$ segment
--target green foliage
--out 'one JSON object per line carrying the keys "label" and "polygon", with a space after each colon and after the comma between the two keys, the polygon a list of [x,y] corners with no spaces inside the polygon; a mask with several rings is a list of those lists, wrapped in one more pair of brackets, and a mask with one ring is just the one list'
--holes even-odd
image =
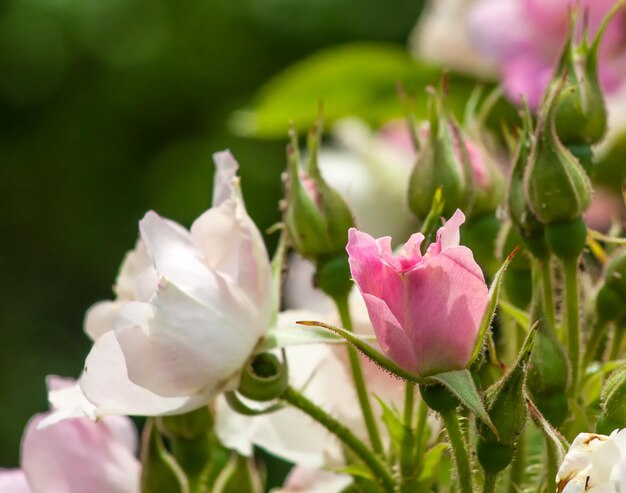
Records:
{"label": "green foliage", "polygon": [[[283,138],[288,122],[293,121],[297,128],[303,130],[313,126],[319,103],[323,102],[325,119],[330,126],[337,120],[346,116],[357,116],[374,125],[378,125],[392,118],[402,117],[404,113],[396,91],[396,84],[401,83],[408,89],[417,93],[420,101],[423,89],[438,82],[442,74],[442,68],[412,59],[405,49],[394,45],[367,43],[358,43],[322,51],[290,67],[263,87],[250,108],[235,115],[231,126],[240,134],[268,138]],[[454,76],[447,105],[460,114],[474,85],[470,79],[460,76]],[[426,118],[426,106],[421,104],[416,107],[417,118]]]}

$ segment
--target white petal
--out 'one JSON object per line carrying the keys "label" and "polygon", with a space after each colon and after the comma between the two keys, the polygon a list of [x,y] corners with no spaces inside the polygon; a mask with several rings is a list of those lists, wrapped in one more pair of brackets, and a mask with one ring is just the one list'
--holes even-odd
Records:
{"label": "white petal", "polygon": [[97,340],[87,358],[85,370],[79,381],[80,386],[88,400],[96,406],[96,416],[104,416],[113,414],[122,415],[157,416],[162,415],[181,414],[198,408],[208,403],[211,399],[211,394],[203,394],[186,397],[163,397],[135,384],[128,378],[124,356],[114,332],[108,332]]}
{"label": "white petal", "polygon": [[230,151],[226,150],[214,154],[213,158],[216,165],[216,172],[214,176],[213,193],[213,198],[212,205],[215,207],[231,197],[233,192],[233,183],[239,166],[237,162]]}
{"label": "white petal", "polygon": [[116,325],[116,335],[125,356],[129,379],[137,384],[163,396],[170,397],[183,396],[212,391],[217,392],[230,387],[238,378],[240,370],[250,356],[259,339],[258,332],[255,328],[256,321],[252,319],[245,323],[230,319],[212,311],[188,296],[171,283],[165,281],[151,304],[153,313],[143,320],[123,328]]}
{"label": "white petal", "polygon": [[130,301],[147,301],[151,295],[157,288],[157,277],[153,262],[148,254],[144,243],[138,239],[134,249],[126,254],[119,272],[114,289],[118,299]]}
{"label": "white petal", "polygon": [[88,336],[94,341],[105,333],[113,329],[113,320],[127,301],[101,301],[91,306],[86,313],[84,324],[84,329]]}

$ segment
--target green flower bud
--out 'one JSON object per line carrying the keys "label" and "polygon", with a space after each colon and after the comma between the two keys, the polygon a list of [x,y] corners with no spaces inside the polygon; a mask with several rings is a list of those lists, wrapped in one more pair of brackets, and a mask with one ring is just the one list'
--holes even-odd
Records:
{"label": "green flower bud", "polygon": [[[506,467],[512,458],[514,445],[524,429],[527,421],[527,406],[524,394],[524,387],[526,376],[526,366],[531,355],[536,333],[536,327],[532,327],[524,343],[515,363],[503,377],[486,391],[485,396],[487,410],[492,421],[499,433],[499,438],[482,422],[478,424],[479,445],[482,451],[477,455],[482,466],[488,473],[495,473]],[[494,462],[489,461],[499,450],[502,454],[502,460]],[[507,456],[509,460],[504,460]]]}
{"label": "green flower bud", "polygon": [[606,429],[607,427],[616,426],[609,431],[626,426],[626,364],[616,370],[609,376],[605,382],[601,399],[603,412],[601,421],[598,425]]}
{"label": "green flower bud", "polygon": [[187,493],[189,489],[188,481],[181,467],[169,453],[165,447],[163,440],[154,422],[154,419],[149,419],[144,427],[142,435],[142,454],[141,489],[142,493],[159,493],[165,491],[173,493]]}
{"label": "green flower bud", "polygon": [[264,489],[262,480],[253,458],[248,458],[233,454],[226,467],[222,470],[215,483],[211,491],[214,493],[263,493]]}
{"label": "green flower bud", "polygon": [[288,148],[288,159],[289,163],[286,186],[286,207],[284,220],[292,242],[298,253],[307,258],[315,260],[322,256],[334,255],[344,252],[347,241],[347,230],[354,225],[353,217],[346,203],[339,193],[328,185],[321,175],[317,159],[319,140],[318,129],[313,129],[309,135],[309,150],[310,154],[308,171],[300,170],[296,131],[291,129],[292,141]]}
{"label": "green flower bud", "polygon": [[420,150],[409,182],[408,197],[409,208],[421,219],[427,218],[434,196],[438,188],[442,188],[444,203],[443,215],[449,217],[458,208],[466,211],[472,201],[472,189],[468,186],[472,181],[472,173],[467,150],[463,137],[457,123],[444,106],[440,95],[432,92],[429,110],[430,114],[426,140],[420,143]]}
{"label": "green flower bud", "polygon": [[354,284],[351,277],[347,254],[344,249],[343,253],[330,257],[320,257],[317,262],[314,280],[315,285],[334,300],[343,299],[348,296]]}
{"label": "green flower bud", "polygon": [[556,131],[562,142],[568,144],[594,144],[600,141],[606,132],[607,124],[607,114],[600,82],[598,76],[598,55],[600,42],[613,13],[605,18],[591,45],[588,44],[588,34],[586,28],[579,45],[574,38],[576,19],[573,18],[570,35],[560,59],[559,67],[556,72],[557,77],[566,77],[566,87],[557,103],[555,121]]}
{"label": "green flower bud", "polygon": [[614,253],[609,260],[606,266],[603,279],[597,292],[595,300],[598,323],[616,321],[626,316],[626,248],[621,248]]}
{"label": "green flower bud", "polygon": [[581,165],[573,155],[561,142],[556,133],[554,118],[556,102],[563,86],[560,84],[552,89],[552,93],[542,108],[538,121],[533,144],[527,167],[524,173],[523,189],[527,205],[537,219],[544,224],[570,221],[580,217],[589,204],[591,195],[591,185],[588,177]]}
{"label": "green flower bud", "polygon": [[281,396],[284,392],[288,385],[288,373],[286,364],[281,362],[274,354],[265,352],[254,356],[247,364],[242,374],[238,392],[245,397],[257,401],[262,402],[271,400]]}
{"label": "green flower bud", "polygon": [[471,249],[477,262],[485,271],[490,276],[495,274],[502,263],[496,258],[495,251],[496,239],[500,228],[501,222],[495,213],[489,213],[478,216],[472,216],[466,223],[461,232],[461,243]]}
{"label": "green flower bud", "polygon": [[544,416],[553,426],[557,427],[561,425],[567,416],[568,410],[568,404],[565,394],[568,384],[568,377],[569,371],[567,358],[562,347],[554,337],[552,333],[542,328],[537,335],[533,351],[529,362],[526,386],[529,393],[532,397],[538,408]]}

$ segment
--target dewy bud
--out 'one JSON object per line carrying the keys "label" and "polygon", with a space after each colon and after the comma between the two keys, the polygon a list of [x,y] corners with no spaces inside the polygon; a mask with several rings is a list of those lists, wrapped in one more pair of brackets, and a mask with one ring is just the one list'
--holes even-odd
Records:
{"label": "dewy bud", "polygon": [[527,406],[524,391],[527,364],[531,354],[537,329],[535,325],[528,334],[516,361],[502,379],[487,390],[485,395],[487,411],[499,434],[499,439],[484,423],[478,423],[478,438],[477,451],[479,461],[484,470],[489,473],[494,474],[508,466],[513,456],[515,442],[523,431],[527,420]]}
{"label": "dewy bud", "polygon": [[288,175],[286,187],[286,201],[285,222],[291,239],[298,253],[314,261],[321,256],[330,256],[343,253],[347,239],[347,230],[355,224],[352,215],[346,203],[337,191],[330,187],[322,177],[319,168],[317,158],[320,137],[317,128],[311,131],[309,137],[309,166],[306,172],[300,169],[296,130],[291,131],[291,143],[288,149]]}
{"label": "dewy bud", "polygon": [[603,412],[598,422],[597,427],[598,432],[608,434],[614,430],[626,426],[626,365],[623,365],[612,373],[606,381],[604,386],[602,398],[602,406]]}
{"label": "dewy bud", "polygon": [[426,139],[421,143],[418,157],[409,182],[408,201],[410,208],[420,219],[424,219],[428,215],[436,190],[442,187],[444,202],[443,216],[449,217],[457,208],[467,211],[472,201],[470,185],[473,179],[469,157],[463,136],[457,124],[444,106],[442,98],[439,94],[431,93],[429,124]]}
{"label": "dewy bud", "polygon": [[591,45],[588,45],[587,29],[585,28],[580,44],[576,43],[574,37],[576,21],[574,17],[570,31],[570,35],[561,57],[556,77],[566,77],[567,85],[557,103],[555,122],[556,130],[562,142],[569,146],[585,144],[590,145],[599,142],[605,134],[607,126],[607,114],[602,91],[598,76],[598,55],[600,42],[612,13],[604,20]]}
{"label": "dewy bud", "polygon": [[535,136],[528,164],[524,174],[523,189],[527,204],[534,215],[542,224],[571,221],[581,216],[589,204],[591,195],[591,185],[588,177],[581,165],[573,155],[561,142],[556,133],[554,118],[556,103],[563,84],[557,84],[552,90],[539,115]]}

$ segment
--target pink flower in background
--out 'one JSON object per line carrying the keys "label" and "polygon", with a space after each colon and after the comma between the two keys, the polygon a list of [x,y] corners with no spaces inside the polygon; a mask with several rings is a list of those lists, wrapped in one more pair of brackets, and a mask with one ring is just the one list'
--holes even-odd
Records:
{"label": "pink flower in background", "polygon": [[352,483],[352,479],[349,475],[335,473],[320,469],[314,469],[303,467],[294,467],[289,474],[285,481],[283,488],[272,490],[272,493],[339,493],[345,490]]}
{"label": "pink flower in background", "polygon": [[[471,38],[477,49],[498,63],[506,92],[511,99],[519,103],[524,94],[532,108],[536,108],[555,68],[569,32],[569,16],[572,8],[577,7],[588,13],[590,37],[594,36],[604,18],[615,4],[615,0],[480,0],[470,14],[469,25]],[[622,9],[610,22],[601,44],[599,65],[600,79],[607,94],[617,90],[626,76],[626,7]]]}
{"label": "pink flower in background", "polygon": [[350,230],[347,248],[352,276],[360,289],[379,343],[384,352],[400,366],[419,377],[465,368],[468,364],[475,345],[480,323],[488,302],[488,289],[481,270],[469,249],[459,245],[460,237],[459,228],[466,218],[459,209],[438,232],[436,242],[430,245],[424,256],[419,249],[425,236],[415,233],[395,256],[391,250],[391,237],[374,238],[354,228]]}
{"label": "pink flower in background", "polygon": [[[9,493],[140,493],[140,464],[135,455],[138,447],[137,432],[131,420],[127,417],[113,416],[94,422],[84,417],[74,417],[41,429],[39,424],[49,416],[49,412],[36,415],[28,423],[22,440],[21,455],[21,469],[0,471],[0,492]],[[55,377],[48,377],[49,390],[71,388],[75,382]]]}

